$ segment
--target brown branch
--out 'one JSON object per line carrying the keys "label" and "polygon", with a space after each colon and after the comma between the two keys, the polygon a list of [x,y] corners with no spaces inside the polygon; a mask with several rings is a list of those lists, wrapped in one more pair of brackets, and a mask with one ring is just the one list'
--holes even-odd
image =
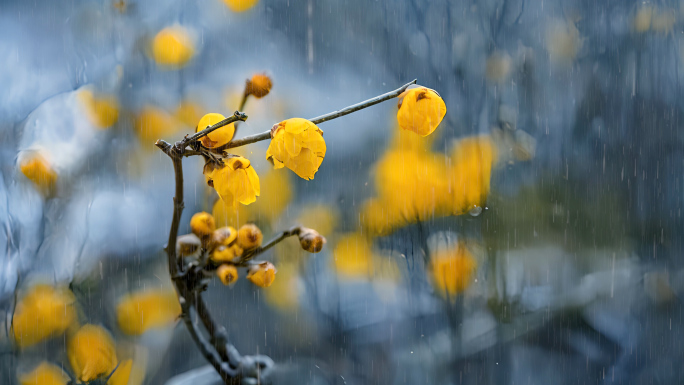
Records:
{"label": "brown branch", "polygon": [[217,123],[191,135],[186,137],[174,145],[180,153],[184,152],[185,148],[191,143],[205,136],[219,128],[238,121],[247,121],[247,115],[236,110],[233,115]]}
{"label": "brown branch", "polygon": [[[387,100],[395,98],[402,94],[409,86],[416,84],[417,80],[414,80],[393,91],[389,92],[339,110],[325,114],[309,120],[314,124],[318,124],[332,120],[369,107]],[[270,139],[271,137],[271,131],[269,130],[262,133],[249,136],[239,139],[231,141],[226,147],[226,149],[238,147],[257,142]]]}
{"label": "brown branch", "polygon": [[296,235],[300,235],[301,227],[297,226],[282,232],[262,246],[256,248],[248,251],[240,257],[239,261],[234,263],[238,266],[246,266],[248,262],[271,248],[288,237]]}

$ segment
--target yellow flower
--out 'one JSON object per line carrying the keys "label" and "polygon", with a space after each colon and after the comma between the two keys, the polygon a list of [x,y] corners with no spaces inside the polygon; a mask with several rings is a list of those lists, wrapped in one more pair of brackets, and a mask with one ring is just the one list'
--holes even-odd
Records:
{"label": "yellow flower", "polygon": [[196,235],[202,239],[210,237],[216,228],[215,220],[212,215],[206,212],[200,212],[193,215],[190,222],[190,226],[192,233]]}
{"label": "yellow flower", "polygon": [[247,80],[246,84],[245,93],[247,95],[252,95],[257,98],[261,98],[268,95],[272,87],[272,80],[267,75],[263,74],[255,74],[252,78]]}
{"label": "yellow flower", "polygon": [[194,45],[188,31],[182,27],[177,25],[161,29],[154,38],[152,44],[152,52],[154,60],[158,65],[172,67],[182,67],[194,56]]}
{"label": "yellow flower", "polygon": [[218,166],[212,163],[205,165],[204,173],[208,184],[214,188],[225,203],[237,206],[238,202],[247,205],[256,201],[256,197],[260,195],[260,189],[259,178],[249,161],[245,158],[237,156],[224,160],[224,166]]}
{"label": "yellow flower", "polygon": [[117,320],[119,327],[125,334],[132,335],[140,335],[153,328],[162,328],[174,322],[180,314],[181,310],[176,295],[173,291],[168,291],[155,290],[151,291],[142,291],[125,296],[121,299],[116,308]]}
{"label": "yellow flower", "polygon": [[233,227],[222,227],[213,232],[212,239],[212,246],[213,250],[211,253],[210,257],[215,263],[231,262],[236,257],[242,255],[243,249],[238,246],[237,239],[238,233]]}
{"label": "yellow flower", "polygon": [[432,257],[430,265],[433,285],[441,296],[453,299],[456,295],[465,291],[472,282],[473,275],[477,268],[477,262],[468,251],[463,244],[459,244],[457,248],[440,251]]}
{"label": "yellow flower", "polygon": [[223,0],[224,4],[233,12],[243,12],[248,10],[255,6],[258,2],[258,0]]}
{"label": "yellow flower", "polygon": [[203,115],[202,113],[203,109],[200,105],[194,102],[187,100],[181,102],[176,110],[175,109],[174,117],[185,125],[191,127],[196,125]]}
{"label": "yellow flower", "polygon": [[43,284],[34,286],[21,298],[16,307],[12,324],[15,341],[20,348],[28,347],[46,339],[62,333],[77,322],[76,312],[74,306],[75,299],[72,293],[66,288],[56,288]]}
{"label": "yellow flower", "polygon": [[111,336],[106,330],[99,326],[90,324],[86,324],[77,331],[69,340],[67,344],[67,353],[72,369],[78,380],[85,382],[91,381],[110,374],[115,368],[118,362],[116,355],[115,346]]}
{"label": "yellow flower", "polygon": [[99,128],[107,128],[112,126],[118,121],[119,115],[119,103],[115,96],[111,95],[95,95],[91,90],[83,89],[78,94],[78,98],[85,108],[87,117],[93,125]]}
{"label": "yellow flower", "polygon": [[[234,123],[232,123],[217,129],[200,139],[203,146],[210,148],[217,148],[225,145],[231,141],[234,135],[235,131]],[[225,119],[223,115],[216,113],[209,113],[202,117],[196,127],[196,133]]]}
{"label": "yellow flower", "polygon": [[446,114],[446,107],[444,102],[440,96],[434,91],[425,87],[419,87],[408,89],[401,101],[397,115],[399,125],[401,129],[412,131],[422,136],[426,136],[432,133],[438,126]]}
{"label": "yellow flower", "polygon": [[325,156],[326,150],[326,145],[322,136],[323,132],[316,125],[305,119],[297,118],[293,118],[281,122],[272,128],[272,139],[266,154],[268,160],[272,162],[276,169],[287,167],[293,171],[302,178],[308,180],[313,179],[315,174],[318,170]]}
{"label": "yellow flower", "polygon": [[255,248],[261,246],[263,239],[263,235],[260,229],[256,225],[252,224],[246,224],[239,229],[238,233],[237,242],[239,246],[243,249],[250,249]]}
{"label": "yellow flower", "polygon": [[21,385],[66,385],[70,379],[61,368],[53,364],[47,362],[43,362],[30,372],[22,375],[19,380]]}
{"label": "yellow flower", "polygon": [[634,17],[633,26],[635,31],[641,33],[648,31],[651,27],[651,23],[653,16],[653,8],[650,6],[643,6],[638,9]]}
{"label": "yellow flower", "polygon": [[496,149],[491,139],[487,136],[477,136],[463,139],[456,143],[452,152],[452,164],[449,194],[453,199],[451,207],[453,214],[458,215],[466,213],[473,209],[484,207],[489,191],[492,166],[496,159]]}
{"label": "yellow flower", "polygon": [[275,279],[275,275],[277,271],[274,265],[270,262],[262,262],[258,264],[251,265],[248,272],[247,279],[257,286],[264,288],[271,286]]}
{"label": "yellow flower", "polygon": [[413,151],[406,151],[390,150],[378,162],[376,166],[376,187],[380,199],[389,212],[387,217],[388,221],[393,222],[398,219],[408,222],[421,221],[445,215],[448,199],[448,189],[449,183],[445,156],[433,153],[423,154]]}
{"label": "yellow flower", "polygon": [[136,117],[135,124],[136,133],[141,141],[145,146],[145,148],[152,149],[156,140],[161,139],[168,135],[175,133],[179,126],[173,117],[161,109],[149,105],[143,107]]}
{"label": "yellow flower", "polygon": [[221,264],[217,270],[217,275],[223,284],[227,286],[234,284],[237,280],[239,276],[238,275],[238,270],[234,265],[230,264]]}
{"label": "yellow flower", "polygon": [[362,205],[360,217],[361,224],[366,231],[375,236],[382,236],[390,234],[395,229],[405,223],[405,219],[401,217],[399,211],[393,208],[385,202],[377,198],[373,198],[368,200]]}
{"label": "yellow flower", "polygon": [[372,247],[367,237],[359,233],[352,233],[346,235],[339,239],[333,251],[334,263],[337,272],[340,277],[344,278],[365,277],[369,277],[373,270],[372,259]]}
{"label": "yellow flower", "polygon": [[45,195],[51,195],[54,191],[58,176],[46,158],[40,152],[35,152],[30,155],[24,157],[20,161],[19,168],[22,173],[27,178],[34,184],[39,191]]}

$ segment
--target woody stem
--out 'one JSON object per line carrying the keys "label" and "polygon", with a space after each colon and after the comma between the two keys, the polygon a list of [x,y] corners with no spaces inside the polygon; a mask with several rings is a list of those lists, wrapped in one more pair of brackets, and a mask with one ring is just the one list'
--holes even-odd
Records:
{"label": "woody stem", "polygon": [[[409,86],[416,84],[417,80],[415,78],[414,80],[393,91],[372,98],[347,107],[340,110],[331,112],[309,120],[314,124],[318,124],[332,120],[369,107],[387,100],[395,98],[402,94]],[[262,133],[249,136],[239,139],[231,141],[225,148],[234,148],[261,141],[271,139],[271,131],[269,130]]]}

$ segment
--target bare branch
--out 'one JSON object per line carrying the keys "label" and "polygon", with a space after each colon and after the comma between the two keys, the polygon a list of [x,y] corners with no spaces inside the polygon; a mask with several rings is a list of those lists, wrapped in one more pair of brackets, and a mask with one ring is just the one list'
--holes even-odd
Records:
{"label": "bare branch", "polygon": [[282,232],[272,239],[265,244],[252,250],[248,251],[240,257],[239,261],[234,263],[238,266],[246,266],[248,262],[271,248],[288,237],[298,235],[301,231],[301,227],[297,226]]}
{"label": "bare branch", "polygon": [[[332,120],[369,107],[387,100],[395,98],[402,94],[409,86],[416,84],[417,80],[415,78],[414,80],[393,91],[386,93],[364,101],[347,107],[340,110],[328,113],[309,120],[314,124],[318,124]],[[271,139],[271,132],[269,129],[268,131],[239,139],[231,141],[225,148],[234,148],[261,141]]]}

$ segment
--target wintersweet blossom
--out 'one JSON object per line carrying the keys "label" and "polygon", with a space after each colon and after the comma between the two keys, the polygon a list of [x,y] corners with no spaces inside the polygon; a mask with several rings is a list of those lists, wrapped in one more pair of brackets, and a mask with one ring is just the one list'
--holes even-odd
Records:
{"label": "wintersweet blossom", "polygon": [[272,140],[266,153],[267,159],[273,163],[276,169],[286,167],[290,169],[303,179],[309,180],[313,179],[321,164],[325,156],[326,150],[326,145],[322,135],[323,131],[310,121],[300,118],[293,118],[281,122],[273,126],[271,133]]}
{"label": "wintersweet blossom", "polygon": [[426,136],[432,133],[438,126],[446,114],[446,106],[443,100],[435,91],[425,87],[417,87],[408,89],[400,102],[397,118],[400,128],[414,132],[422,136]]}

